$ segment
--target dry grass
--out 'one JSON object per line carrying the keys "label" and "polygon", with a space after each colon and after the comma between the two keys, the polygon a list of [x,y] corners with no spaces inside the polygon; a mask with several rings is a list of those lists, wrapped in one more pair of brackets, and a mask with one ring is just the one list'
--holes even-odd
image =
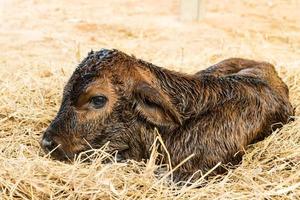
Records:
{"label": "dry grass", "polygon": [[[219,2],[207,2],[205,18],[200,23],[183,23],[178,20],[178,1],[139,1],[131,0],[103,2],[93,1],[64,2],[52,0],[47,3],[35,1],[11,1],[1,0],[0,6],[6,6],[1,11],[0,42],[0,177],[0,199],[163,199],[300,199],[300,31],[300,2],[296,0],[253,1],[240,1],[234,0]],[[221,59],[233,56],[239,56],[268,61],[275,64],[281,76],[290,88],[290,98],[296,110],[295,120],[263,141],[247,148],[242,164],[236,170],[230,170],[227,175],[216,177],[208,181],[205,187],[197,188],[204,180],[190,186],[178,187],[169,181],[166,172],[162,172],[163,178],[156,177],[154,172],[158,170],[152,159],[147,164],[137,162],[100,164],[104,157],[110,157],[101,149],[94,152],[95,161],[91,163],[83,163],[78,160],[71,164],[51,160],[40,150],[39,143],[42,132],[56,113],[60,102],[62,87],[78,62],[91,48],[98,49],[103,47],[118,48],[160,65],[186,72],[194,72]],[[154,150],[153,157],[157,156]]]}

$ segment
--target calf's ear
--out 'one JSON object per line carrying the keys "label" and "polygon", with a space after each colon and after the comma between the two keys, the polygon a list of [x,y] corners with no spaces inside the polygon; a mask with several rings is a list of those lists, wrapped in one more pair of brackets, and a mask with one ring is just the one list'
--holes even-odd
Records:
{"label": "calf's ear", "polygon": [[154,88],[146,82],[140,82],[135,85],[133,92],[133,95],[136,102],[136,109],[138,113],[148,121],[156,125],[162,126],[181,125],[180,115],[177,111],[174,106],[170,101],[168,97],[158,90]]}

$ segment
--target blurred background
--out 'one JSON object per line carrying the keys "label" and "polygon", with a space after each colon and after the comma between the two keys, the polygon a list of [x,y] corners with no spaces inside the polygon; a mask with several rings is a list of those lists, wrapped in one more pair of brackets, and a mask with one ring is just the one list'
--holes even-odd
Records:
{"label": "blurred background", "polygon": [[33,67],[40,65],[47,65],[53,67],[73,66],[92,49],[97,50],[103,48],[115,48],[167,67],[190,72],[228,57],[238,56],[266,60],[280,66],[296,67],[300,65],[300,0],[222,0],[218,1],[198,0],[145,0],[141,1],[133,0],[87,1],[83,0],[69,1],[53,0],[49,1],[27,0],[0,0],[1,11],[0,36],[0,63],[2,67],[14,68],[29,64]]}

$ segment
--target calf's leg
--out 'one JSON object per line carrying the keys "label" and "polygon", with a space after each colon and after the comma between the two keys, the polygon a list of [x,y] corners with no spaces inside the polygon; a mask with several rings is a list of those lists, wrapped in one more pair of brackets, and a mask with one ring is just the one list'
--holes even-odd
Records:
{"label": "calf's leg", "polygon": [[195,74],[196,76],[207,75],[211,75],[216,76],[218,77],[227,75],[237,73],[241,70],[255,66],[256,66],[261,63],[259,62],[247,59],[237,58],[229,58],[207,68],[208,69],[202,70],[200,71]]}
{"label": "calf's leg", "polygon": [[238,75],[254,77],[258,78],[267,82],[270,87],[282,97],[284,96],[287,98],[288,98],[289,92],[288,93],[288,88],[286,85],[278,75],[273,65],[269,63],[264,62],[260,62],[250,68],[246,68],[241,70],[238,72],[237,73]]}

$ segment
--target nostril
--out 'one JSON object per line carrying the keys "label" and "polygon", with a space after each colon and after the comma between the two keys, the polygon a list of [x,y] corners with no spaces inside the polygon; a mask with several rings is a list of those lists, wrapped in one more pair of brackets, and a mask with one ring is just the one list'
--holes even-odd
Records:
{"label": "nostril", "polygon": [[45,138],[42,140],[42,145],[45,147],[52,146],[52,143],[54,142],[47,140],[49,139]]}
{"label": "nostril", "polygon": [[42,144],[43,148],[47,150],[47,151],[51,151],[57,147],[57,143],[52,140],[47,139],[49,138],[45,138],[42,140]]}

